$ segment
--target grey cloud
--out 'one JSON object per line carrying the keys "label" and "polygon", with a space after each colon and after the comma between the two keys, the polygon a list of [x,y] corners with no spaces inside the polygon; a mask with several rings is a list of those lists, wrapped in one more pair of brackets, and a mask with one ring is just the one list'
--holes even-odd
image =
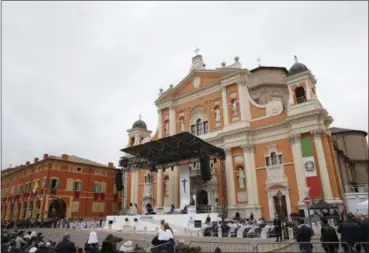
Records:
{"label": "grey cloud", "polygon": [[156,130],[157,116],[154,104],[159,88],[168,88],[171,83],[176,84],[188,73],[194,48],[199,46],[208,68],[218,67],[223,60],[231,64],[235,55],[239,56],[244,67],[251,69],[257,66],[256,58],[261,57],[263,65],[291,66],[295,53],[314,73],[318,79],[317,90],[319,98],[335,120],[335,126],[368,130],[367,104],[368,100],[368,2],[362,2],[43,2],[4,2],[2,6],[3,86],[2,102],[3,106],[3,167],[7,164],[19,164],[45,153],[59,155],[63,153],[74,154],[103,163],[117,161],[120,154],[119,149],[127,144],[127,130],[141,113],[151,130]]}

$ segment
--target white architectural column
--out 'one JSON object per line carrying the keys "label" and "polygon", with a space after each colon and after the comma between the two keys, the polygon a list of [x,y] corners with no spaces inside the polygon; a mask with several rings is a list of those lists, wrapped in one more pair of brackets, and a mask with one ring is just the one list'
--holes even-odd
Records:
{"label": "white architectural column", "polygon": [[258,189],[256,173],[255,161],[253,145],[251,144],[247,144],[242,147],[244,152],[244,156],[246,173],[247,187],[248,200],[248,204],[259,205],[259,200]]}
{"label": "white architectural column", "polygon": [[158,109],[158,137],[159,139],[163,137],[163,133],[162,120],[162,110],[160,109]]}
{"label": "white architectural column", "polygon": [[324,198],[329,200],[333,199],[333,196],[331,188],[327,167],[324,150],[320,133],[313,133],[315,146],[317,155],[320,172],[321,182],[323,190]]}
{"label": "white architectural column", "polygon": [[251,168],[249,165],[249,158],[250,158],[248,150],[248,145],[244,145],[246,146],[242,146],[244,153],[244,160],[246,175],[246,182],[247,196],[247,200],[249,204],[254,204],[253,186],[252,177],[253,179],[252,174]]}
{"label": "white architectural column", "polygon": [[288,102],[289,105],[293,105],[294,103],[294,98],[292,89],[290,85],[288,85],[288,89],[289,93]]}
{"label": "white architectural column", "polygon": [[307,80],[305,82],[305,86],[306,96],[307,100],[310,100],[312,98],[311,93],[311,89]]}
{"label": "white architectural column", "polygon": [[169,135],[171,135],[171,136],[176,134],[176,112],[174,107],[170,107],[169,110]]}
{"label": "white architectural column", "polygon": [[222,104],[223,110],[224,122],[224,126],[230,125],[229,124],[229,120],[228,107],[227,96],[226,87],[223,87],[222,90]]}
{"label": "white architectural column", "polygon": [[135,182],[135,169],[132,169],[131,172],[131,187],[130,198],[130,202],[129,204],[128,202],[129,207],[131,202],[133,204],[134,204],[135,198],[136,185],[135,184],[136,180]]}
{"label": "white architectural column", "polygon": [[241,120],[251,121],[251,114],[249,104],[249,96],[246,84],[246,80],[242,80],[238,82],[238,89],[240,109],[241,116]]}
{"label": "white architectural column", "polygon": [[158,169],[157,176],[157,190],[156,203],[156,207],[162,207],[163,203],[163,199],[162,197],[163,191],[162,193],[163,175],[163,171],[162,169]]}
{"label": "white architectural column", "polygon": [[226,160],[225,164],[226,168],[226,173],[227,193],[227,198],[228,206],[234,206],[236,205],[235,190],[234,174],[233,169],[233,161],[231,148],[229,148],[225,150],[226,152]]}
{"label": "white architectural column", "polygon": [[179,166],[175,166],[174,169],[173,173],[172,171],[173,178],[172,182],[173,194],[174,192],[173,197],[172,204],[177,208],[179,208],[178,203],[179,203],[178,199],[179,193],[179,186],[178,188],[179,180],[179,171],[180,167]]}
{"label": "white architectural column", "polygon": [[301,139],[300,134],[298,134],[290,136],[290,141],[292,144],[292,148],[293,160],[295,169],[296,179],[299,195],[299,202],[302,202],[305,197],[305,191],[307,188],[306,178],[303,166],[302,160]]}

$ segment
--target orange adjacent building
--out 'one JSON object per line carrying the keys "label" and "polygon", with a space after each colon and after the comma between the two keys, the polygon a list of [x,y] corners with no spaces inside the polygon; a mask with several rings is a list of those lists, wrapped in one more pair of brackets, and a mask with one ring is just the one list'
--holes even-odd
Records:
{"label": "orange adjacent building", "polygon": [[[220,171],[219,164],[211,162],[213,176],[210,182],[200,182],[195,179],[199,163],[191,165],[191,196],[196,196],[196,205],[205,205],[216,211],[216,205],[226,203],[229,217],[238,212],[243,216],[249,216],[252,211],[256,218],[263,217],[270,220],[277,212],[287,217],[292,213],[307,213],[306,202],[322,200],[342,207],[342,191],[339,186],[339,177],[329,127],[333,120],[320,102],[317,94],[316,79],[309,69],[297,60],[289,70],[284,67],[271,67],[263,66],[250,70],[242,67],[238,56],[232,65],[227,66],[223,62],[220,68],[206,69],[201,55],[195,55],[190,71],[178,85],[172,85],[166,90],[161,89],[158,97],[155,103],[158,109],[158,128],[152,137],[145,123],[140,118],[128,131],[130,145],[136,145],[184,131],[190,132],[208,142],[226,150],[225,171]],[[132,169],[124,174],[125,182],[124,207],[137,204],[139,213],[145,213],[145,206],[148,202],[159,210],[173,206],[180,208],[180,190],[182,180],[179,166],[153,173],[143,169]]]}
{"label": "orange adjacent building", "polygon": [[43,159],[34,158],[34,162],[8,169],[2,171],[1,185],[2,219],[5,220],[36,219],[40,217],[45,218],[52,217],[75,218],[79,217],[90,218],[104,216],[114,214],[120,209],[121,203],[121,198],[117,193],[115,187],[115,176],[117,170],[112,163],[105,165],[72,155],[64,154],[60,157],[44,154]]}

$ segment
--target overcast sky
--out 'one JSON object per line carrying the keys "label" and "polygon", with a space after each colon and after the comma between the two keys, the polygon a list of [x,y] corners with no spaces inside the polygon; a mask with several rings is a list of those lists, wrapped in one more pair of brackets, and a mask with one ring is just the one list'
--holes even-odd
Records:
{"label": "overcast sky", "polygon": [[239,56],[244,67],[251,69],[257,66],[256,58],[261,57],[261,65],[290,67],[294,63],[293,56],[297,53],[299,60],[310,68],[318,79],[317,88],[318,97],[334,119],[334,126],[368,130],[368,2],[362,2],[192,2],[53,2],[2,2],[2,129],[3,133],[2,166],[22,164],[46,153],[56,155],[64,153],[76,155],[106,164],[111,161],[117,162],[121,154],[119,150],[127,145],[127,131],[140,114],[151,130],[157,129],[157,111],[154,103],[160,88],[167,89],[171,83],[176,84],[188,74],[195,48],[199,47],[208,68],[219,67],[222,61],[231,64],[235,56]]}

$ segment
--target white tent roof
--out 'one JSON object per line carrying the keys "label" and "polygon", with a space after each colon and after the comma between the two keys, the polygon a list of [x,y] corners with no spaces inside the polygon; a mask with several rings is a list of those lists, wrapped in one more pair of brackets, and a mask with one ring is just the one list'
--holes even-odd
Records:
{"label": "white tent roof", "polygon": [[369,202],[368,201],[368,200],[365,201],[357,204],[360,206],[364,206],[368,207]]}

